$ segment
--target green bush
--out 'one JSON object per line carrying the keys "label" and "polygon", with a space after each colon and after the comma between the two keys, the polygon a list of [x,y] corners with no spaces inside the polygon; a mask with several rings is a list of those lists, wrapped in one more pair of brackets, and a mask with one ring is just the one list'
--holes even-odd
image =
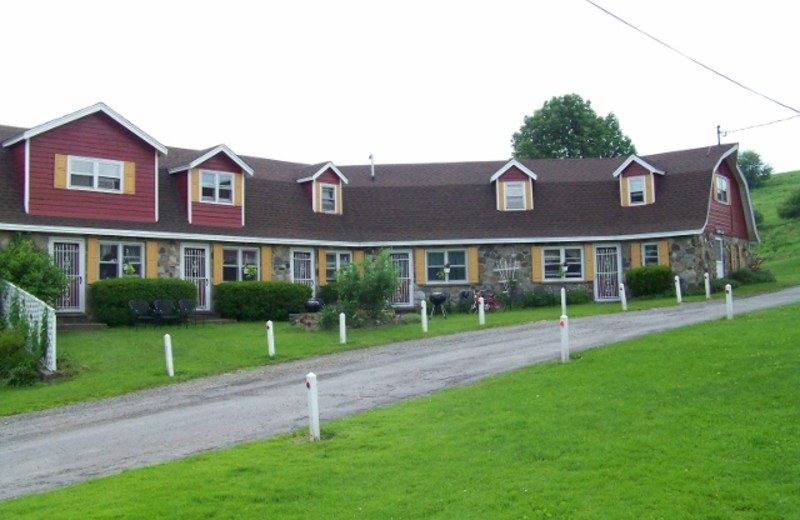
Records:
{"label": "green bush", "polygon": [[4,379],[9,386],[30,386],[34,384],[38,381],[39,377],[37,369],[37,360],[36,355],[27,350],[25,337],[21,333],[10,331],[3,331],[0,335],[0,379]]}
{"label": "green bush", "polygon": [[783,219],[795,219],[800,218],[800,189],[799,189],[792,192],[783,202],[778,205],[777,210],[778,216]]}
{"label": "green bush", "polygon": [[63,269],[57,266],[47,252],[37,247],[31,239],[18,233],[4,249],[0,250],[0,278],[12,283],[27,291],[51,306],[55,306],[55,302],[62,294],[68,282]]}
{"label": "green bush", "polygon": [[320,312],[320,326],[324,329],[332,329],[339,326],[339,316],[342,310],[338,305],[329,304],[324,306]]}
{"label": "green bush", "polygon": [[397,272],[388,250],[382,250],[374,261],[367,259],[360,262],[348,264],[340,270],[337,281],[339,301],[344,308],[349,320],[353,314],[353,309],[357,309],[368,318],[375,319],[380,319],[387,303],[392,297],[399,283]]}
{"label": "green bush", "polygon": [[221,316],[242,321],[254,321],[263,320],[286,321],[290,313],[299,313],[304,311],[304,304],[311,297],[312,289],[306,285],[287,282],[262,282],[246,281],[244,282],[225,282],[216,286],[214,296],[215,309]]}
{"label": "green bush", "polygon": [[132,299],[141,299],[150,303],[158,299],[167,299],[176,302],[181,299],[197,299],[197,288],[192,281],[165,278],[157,279],[129,278],[116,278],[100,280],[90,285],[91,305],[93,315],[95,319],[110,326],[116,326],[130,324],[128,301]]}
{"label": "green bush", "polygon": [[584,304],[589,303],[593,301],[593,297],[586,289],[582,288],[574,288],[569,290],[568,290],[566,295],[568,304],[571,305]]}
{"label": "green bush", "polygon": [[733,288],[740,287],[741,283],[735,280],[727,278],[714,278],[710,280],[710,285],[712,293],[725,292],[725,286],[729,284]]}
{"label": "green bush", "polygon": [[330,304],[338,302],[338,284],[335,282],[331,282],[324,285],[320,287],[320,297],[322,301],[326,304]]}
{"label": "green bush", "polygon": [[646,266],[630,269],[625,273],[625,281],[633,296],[638,297],[659,295],[667,292],[673,287],[674,281],[674,274],[669,266]]}
{"label": "green bush", "polygon": [[776,281],[775,276],[768,270],[761,270],[755,271],[747,269],[742,269],[731,272],[729,275],[730,279],[743,284],[751,284],[771,282]]}

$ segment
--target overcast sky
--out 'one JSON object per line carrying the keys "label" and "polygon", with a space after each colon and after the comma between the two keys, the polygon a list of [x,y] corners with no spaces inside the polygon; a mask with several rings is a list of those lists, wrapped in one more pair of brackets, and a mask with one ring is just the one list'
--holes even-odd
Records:
{"label": "overcast sky", "polygon": [[535,1],[279,1],[47,1],[28,0],[3,4],[0,40],[4,52],[0,125],[31,127],[102,101],[166,146],[203,149],[223,142],[238,154],[309,163],[331,160],[338,165],[366,164],[373,152],[376,164],[509,159],[511,136],[532,113],[552,97],[575,92],[589,101],[600,116],[613,112],[641,155],[717,144],[717,125],[732,132],[721,139],[758,152],[778,172],[800,169],[795,149],[800,138],[800,117],[766,126],[757,126],[798,115],[799,99],[795,4],[781,0],[671,0],[667,1],[595,0],[601,6],[711,68],[791,108],[784,107],[741,88],[647,38],[584,0]]}

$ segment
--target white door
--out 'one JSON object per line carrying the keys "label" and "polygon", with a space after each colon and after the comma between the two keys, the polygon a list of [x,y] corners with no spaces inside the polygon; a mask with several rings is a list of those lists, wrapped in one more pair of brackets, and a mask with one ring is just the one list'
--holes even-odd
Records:
{"label": "white door", "polygon": [[192,281],[197,288],[197,310],[209,310],[210,306],[209,247],[204,245],[181,245],[182,252],[181,277],[186,280]]}
{"label": "white door", "polygon": [[61,296],[56,300],[57,312],[85,312],[85,279],[83,275],[84,267],[84,241],[77,239],[58,239],[50,242],[50,253],[56,264],[65,271],[68,283]]}
{"label": "white door", "polygon": [[595,246],[595,297],[596,301],[617,301],[620,299],[619,290],[619,285],[621,277],[621,273],[620,250],[619,246],[614,245],[610,246]]}
{"label": "white door", "polygon": [[392,304],[396,306],[409,306],[413,305],[412,285],[412,272],[411,251],[394,251],[390,254],[390,258],[394,264],[398,274],[399,284],[392,299]]}
{"label": "white door", "polygon": [[716,278],[725,278],[724,261],[724,253],[723,240],[720,238],[715,238],[714,243],[714,258],[716,265]]}

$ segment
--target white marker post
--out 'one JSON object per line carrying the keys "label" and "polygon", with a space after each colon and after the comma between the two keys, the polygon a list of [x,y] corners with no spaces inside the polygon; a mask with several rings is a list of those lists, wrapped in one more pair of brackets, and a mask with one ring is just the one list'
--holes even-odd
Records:
{"label": "white marker post", "polygon": [[308,390],[308,401],[309,417],[310,439],[312,441],[316,441],[320,440],[319,409],[318,397],[317,380],[316,376],[312,371],[306,375],[306,386]]}
{"label": "white marker post", "polygon": [[270,358],[273,359],[275,355],[275,353],[273,323],[272,321],[266,321],[266,331],[268,346],[268,353]]}
{"label": "white marker post", "polygon": [[710,277],[708,273],[706,273],[708,272],[704,273],[704,283],[705,287],[706,299],[711,299],[711,290]]}
{"label": "white marker post", "polygon": [[344,312],[339,313],[339,328],[340,344],[346,344],[346,317]]}
{"label": "white marker post", "polygon": [[676,296],[677,298],[677,303],[680,304],[682,303],[682,296],[681,291],[680,280],[679,276],[676,275],[674,279],[675,285]]}
{"label": "white marker post", "polygon": [[727,319],[732,321],[733,317],[733,302],[732,287],[729,283],[725,287],[726,299],[726,303]]}
{"label": "white marker post", "polygon": [[568,319],[567,315],[562,315],[559,323],[561,331],[561,361],[565,363],[569,361],[569,328]]}
{"label": "white marker post", "polygon": [[621,301],[622,308],[623,312],[628,310],[626,293],[624,284],[620,284],[619,286],[619,290]]}
{"label": "white marker post", "polygon": [[171,336],[168,334],[164,334],[164,343],[166,363],[167,373],[168,377],[173,377],[174,375],[173,359],[171,341]]}
{"label": "white marker post", "polygon": [[562,287],[560,291],[561,301],[562,315],[566,315],[567,313],[567,303],[566,288]]}
{"label": "white marker post", "polygon": [[478,301],[479,307],[478,311],[479,321],[479,325],[485,325],[485,301],[483,297],[479,297]]}
{"label": "white marker post", "polygon": [[428,330],[428,324],[427,305],[425,300],[421,300],[421,316],[422,332],[427,334]]}

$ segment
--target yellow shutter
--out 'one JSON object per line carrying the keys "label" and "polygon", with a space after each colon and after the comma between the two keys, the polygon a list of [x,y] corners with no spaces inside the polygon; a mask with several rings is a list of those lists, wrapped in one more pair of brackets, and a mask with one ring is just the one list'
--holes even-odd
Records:
{"label": "yellow shutter", "polygon": [[123,168],[123,193],[132,195],[135,194],[135,172],[136,170],[134,162],[125,161]]}
{"label": "yellow shutter", "polygon": [[193,168],[188,174],[187,182],[189,183],[189,187],[191,195],[191,202],[199,202],[199,190],[200,192],[199,183],[199,170]]}
{"label": "yellow shutter", "polygon": [[524,192],[525,194],[525,206],[526,210],[533,210],[533,192],[532,194],[533,185],[532,180],[529,179],[526,184]]}
{"label": "yellow shutter", "polygon": [[729,254],[730,262],[729,260],[730,269],[731,271],[735,270],[735,264],[734,259],[735,251],[735,247],[732,243],[729,246]]}
{"label": "yellow shutter", "polygon": [[271,246],[261,246],[261,281],[270,281],[272,272],[272,250]]}
{"label": "yellow shutter", "polygon": [[358,263],[363,261],[365,256],[364,250],[360,249],[358,249],[353,251],[353,259],[355,263]]}
{"label": "yellow shutter", "polygon": [[641,244],[638,242],[631,242],[631,268],[635,268],[643,266],[642,265],[641,252]]}
{"label": "yellow shutter", "polygon": [[155,241],[148,241],[146,244],[146,255],[145,278],[158,278],[158,243]]}
{"label": "yellow shutter", "polygon": [[468,277],[468,283],[473,284],[479,283],[479,278],[480,276],[479,269],[478,247],[467,247]]}
{"label": "yellow shutter", "polygon": [[336,199],[336,213],[341,214],[343,213],[342,209],[343,205],[342,196],[342,186],[341,182],[335,187]]}
{"label": "yellow shutter", "polygon": [[739,265],[741,269],[742,269],[746,268],[745,263],[744,247],[740,245],[738,247]]}
{"label": "yellow shutter", "polygon": [[313,180],[313,189],[314,193],[313,202],[313,212],[317,213],[321,212],[321,185],[317,182]]}
{"label": "yellow shutter", "polygon": [[654,203],[653,178],[653,174],[651,173],[645,176],[645,203],[650,204]]}
{"label": "yellow shutter", "polygon": [[98,280],[99,258],[99,249],[98,240],[93,237],[87,238],[86,267],[86,272],[87,284],[91,284]]}
{"label": "yellow shutter", "polygon": [[593,281],[594,277],[594,272],[593,259],[594,261],[593,246],[590,244],[586,244],[584,247],[584,273],[586,281]]}
{"label": "yellow shutter", "polygon": [[67,155],[56,154],[55,157],[54,180],[54,188],[59,189],[67,189]]}
{"label": "yellow shutter", "polygon": [[669,249],[668,240],[663,240],[658,242],[659,261],[659,265],[663,265],[670,266]]}
{"label": "yellow shutter", "polygon": [[233,175],[234,181],[234,205],[241,207],[243,199],[243,183],[244,185],[243,173],[237,173]]}
{"label": "yellow shutter", "polygon": [[532,268],[531,277],[533,282],[543,282],[542,248],[538,246],[532,246],[531,249],[531,270]]}
{"label": "yellow shutter", "polygon": [[420,248],[416,248],[414,252],[415,281],[416,285],[425,285],[426,281],[425,264],[425,250]]}
{"label": "yellow shutter", "polygon": [[620,184],[621,204],[624,208],[628,206],[628,185],[626,179],[620,174]]}
{"label": "yellow shutter", "polygon": [[213,257],[212,261],[213,271],[213,281],[214,285],[217,285],[223,281],[223,253],[221,244],[213,244]]}
{"label": "yellow shutter", "polygon": [[319,271],[318,278],[318,285],[326,285],[327,281],[326,274],[326,250],[321,247],[318,251],[318,267]]}
{"label": "yellow shutter", "polygon": [[505,204],[504,190],[505,191],[504,183],[497,180],[497,194],[498,198],[497,205],[500,211],[506,211]]}

